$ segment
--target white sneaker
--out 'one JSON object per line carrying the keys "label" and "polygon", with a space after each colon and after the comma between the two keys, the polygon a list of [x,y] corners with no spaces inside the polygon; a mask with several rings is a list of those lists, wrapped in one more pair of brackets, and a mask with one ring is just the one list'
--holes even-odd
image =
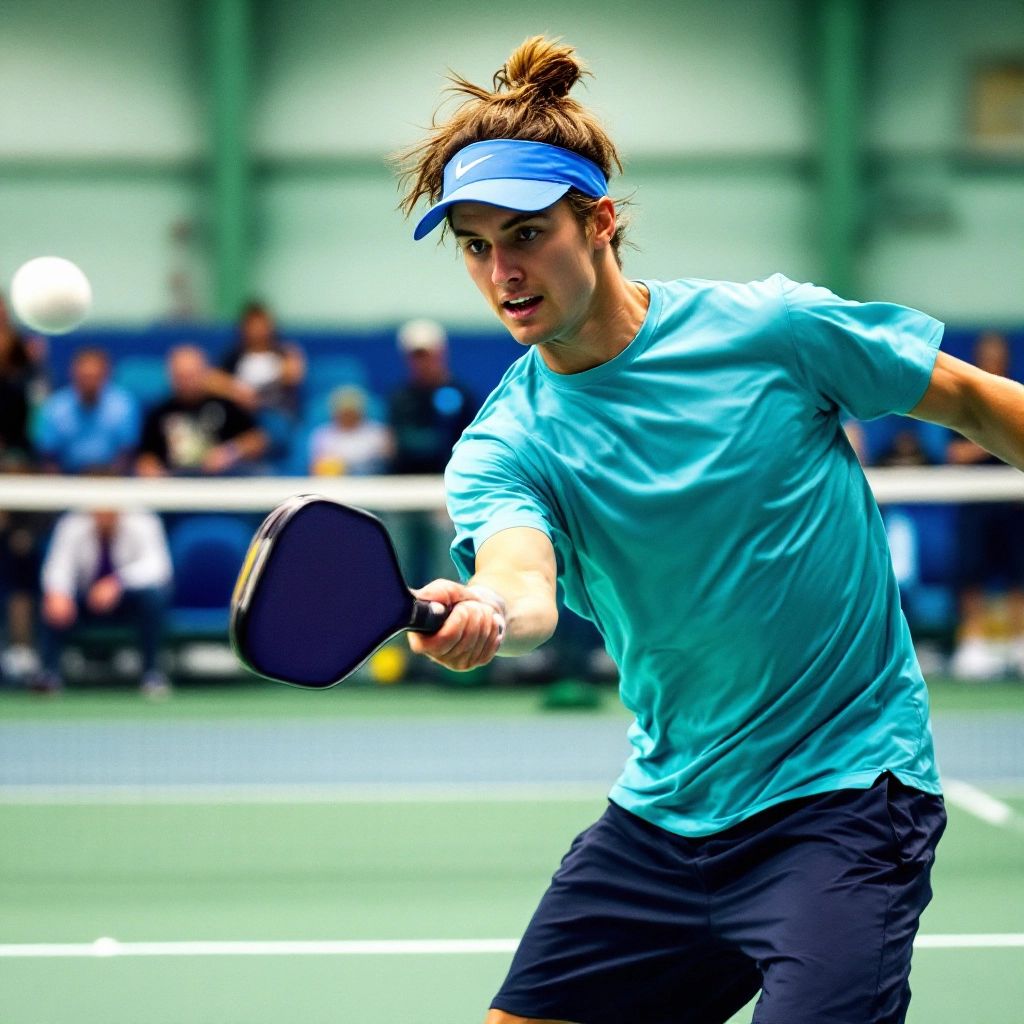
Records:
{"label": "white sneaker", "polygon": [[20,644],[12,644],[0,656],[0,670],[4,676],[16,681],[24,680],[40,671],[41,667],[39,657],[33,648]]}
{"label": "white sneaker", "polygon": [[141,682],[140,691],[143,696],[151,700],[158,701],[167,699],[171,695],[172,689],[169,681],[164,673],[157,671],[146,672]]}
{"label": "white sneaker", "polygon": [[1016,637],[1009,643],[1007,653],[1008,669],[1011,674],[1019,678],[1024,678],[1024,637]]}
{"label": "white sneaker", "polygon": [[1002,677],[1007,669],[1007,656],[1001,646],[989,640],[974,638],[960,642],[954,653],[951,662],[951,672],[954,677],[963,681],[978,682],[994,680]]}
{"label": "white sneaker", "polygon": [[112,668],[117,675],[124,677],[138,677],[142,667],[142,660],[141,655],[137,650],[130,648],[121,648],[116,650],[111,660]]}

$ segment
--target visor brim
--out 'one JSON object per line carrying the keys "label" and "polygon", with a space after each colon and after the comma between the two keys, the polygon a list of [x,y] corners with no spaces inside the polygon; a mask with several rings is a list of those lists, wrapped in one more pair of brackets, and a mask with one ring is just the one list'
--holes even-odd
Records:
{"label": "visor brim", "polygon": [[422,239],[444,220],[450,207],[459,202],[476,202],[520,212],[534,212],[547,208],[564,196],[572,186],[563,182],[550,182],[508,178],[510,179],[488,179],[467,183],[454,191],[429,210],[418,223],[414,231],[414,240]]}

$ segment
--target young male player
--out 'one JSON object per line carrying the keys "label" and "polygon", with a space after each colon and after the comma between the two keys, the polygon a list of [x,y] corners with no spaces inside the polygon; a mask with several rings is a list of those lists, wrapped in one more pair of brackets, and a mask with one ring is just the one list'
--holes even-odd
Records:
{"label": "young male player", "polygon": [[535,913],[486,1022],[565,1021],[592,1024],[708,1024],[725,1021],[758,992],[757,1024],[896,1024],[906,1018],[913,937],[930,896],[929,873],[945,820],[928,718],[928,697],[902,613],[878,509],[838,420],[843,410],[861,419],[898,411],[951,426],[1024,469],[1024,388],[937,352],[943,326],[921,312],[885,303],[857,304],[781,276],[747,284],[695,280],[633,281],[623,275],[616,255],[621,231],[605,179],[618,158],[602,127],[567,94],[582,70],[571,49],[536,38],[520,47],[496,76],[494,92],[456,78],[468,100],[410,156],[406,209],[424,195],[434,204],[416,227],[417,239],[445,221],[484,300],[528,352],[511,367],[454,450],[445,481],[457,534],[452,552],[467,584],[436,580],[420,594],[455,606],[439,634],[409,637],[413,648],[456,670],[529,650],[549,638],[556,624],[556,581],[569,607],[595,622],[620,670],[622,700],[634,714],[631,757],[613,788],[605,816],[574,841]]}

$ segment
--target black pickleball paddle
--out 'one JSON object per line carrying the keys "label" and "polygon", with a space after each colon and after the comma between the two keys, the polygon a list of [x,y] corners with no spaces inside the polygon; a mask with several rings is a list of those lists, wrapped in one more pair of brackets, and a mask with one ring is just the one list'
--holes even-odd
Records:
{"label": "black pickleball paddle", "polygon": [[436,633],[449,614],[413,596],[403,578],[393,543],[383,524],[372,514],[317,495],[298,495],[279,505],[262,523],[251,542],[232,597],[229,633],[235,655],[251,670],[270,679],[311,688],[331,687],[351,674],[385,642],[403,630]]}

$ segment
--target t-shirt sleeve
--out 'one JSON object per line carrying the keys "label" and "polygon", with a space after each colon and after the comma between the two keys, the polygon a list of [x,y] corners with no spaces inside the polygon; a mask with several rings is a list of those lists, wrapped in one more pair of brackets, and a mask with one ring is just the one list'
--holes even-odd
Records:
{"label": "t-shirt sleeve", "polygon": [[502,441],[482,438],[464,438],[456,447],[444,475],[448,510],[457,531],[451,549],[452,557],[462,579],[467,580],[475,570],[476,553],[486,540],[503,530],[515,527],[529,527],[541,531],[555,542],[557,532],[551,511],[522,468],[512,449]]}
{"label": "t-shirt sleeve", "polygon": [[819,407],[837,406],[858,419],[870,419],[891,413],[906,413],[914,407],[927,390],[945,325],[916,309],[883,302],[860,303],[839,298],[827,289],[809,284],[798,284],[780,277],[785,314],[799,372]]}

